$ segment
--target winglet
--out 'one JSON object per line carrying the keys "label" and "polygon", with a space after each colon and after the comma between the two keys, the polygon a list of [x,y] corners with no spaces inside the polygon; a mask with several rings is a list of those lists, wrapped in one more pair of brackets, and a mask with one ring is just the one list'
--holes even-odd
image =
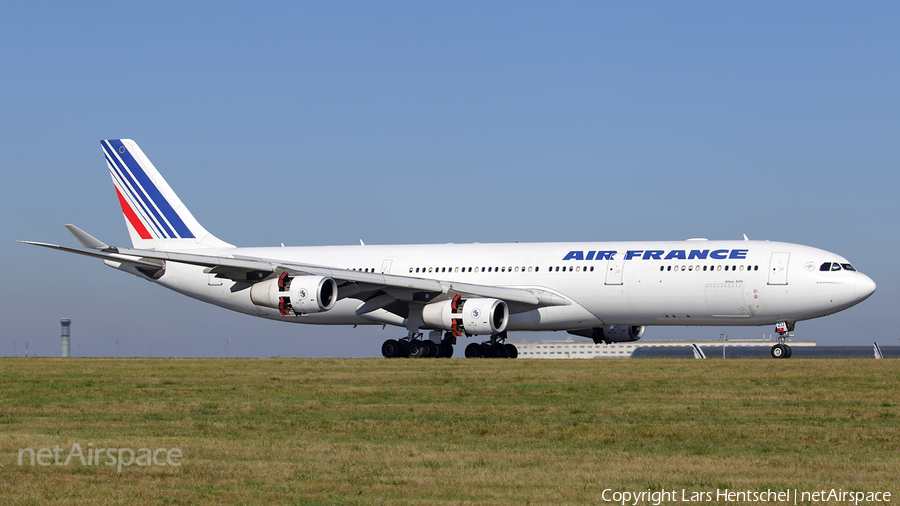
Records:
{"label": "winglet", "polygon": [[81,247],[99,250],[109,249],[109,246],[72,224],[64,225],[67,230],[75,239]]}

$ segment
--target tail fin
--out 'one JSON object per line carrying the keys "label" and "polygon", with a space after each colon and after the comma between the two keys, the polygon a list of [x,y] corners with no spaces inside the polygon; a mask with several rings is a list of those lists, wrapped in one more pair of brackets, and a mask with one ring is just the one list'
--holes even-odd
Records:
{"label": "tail fin", "polygon": [[225,248],[233,246],[220,240],[205,230],[197,221],[134,141],[129,139],[101,140],[102,146],[134,248],[169,250],[180,249]]}

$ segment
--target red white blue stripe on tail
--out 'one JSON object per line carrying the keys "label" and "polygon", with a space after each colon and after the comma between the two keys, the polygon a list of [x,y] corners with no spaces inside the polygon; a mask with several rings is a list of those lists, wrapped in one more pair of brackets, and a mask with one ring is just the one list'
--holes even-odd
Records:
{"label": "red white blue stripe on tail", "polygon": [[117,194],[118,200],[128,226],[134,246],[153,249],[211,247],[225,247],[232,246],[211,236],[194,218],[135,142],[129,139],[114,139],[100,141]]}

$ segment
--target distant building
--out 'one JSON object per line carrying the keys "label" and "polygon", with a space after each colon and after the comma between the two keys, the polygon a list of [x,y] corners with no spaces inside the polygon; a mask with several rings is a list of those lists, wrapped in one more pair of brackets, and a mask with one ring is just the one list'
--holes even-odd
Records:
{"label": "distant building", "polygon": [[[591,341],[574,341],[512,342],[518,350],[518,359],[572,359],[581,358],[585,359],[604,358],[631,358],[637,348],[685,348],[689,354],[692,343],[705,348],[721,348],[724,342],[724,347],[762,347],[771,348],[773,341],[757,340],[695,340],[639,341],[623,343],[595,344]],[[816,345],[815,341],[790,341],[790,347],[807,347]]]}

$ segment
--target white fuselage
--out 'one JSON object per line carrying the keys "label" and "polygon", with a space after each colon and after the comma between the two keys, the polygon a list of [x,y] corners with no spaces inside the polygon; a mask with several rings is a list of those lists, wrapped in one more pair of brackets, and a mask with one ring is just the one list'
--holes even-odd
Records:
{"label": "white fuselage", "polygon": [[[846,269],[821,271],[823,263],[850,264],[845,258],[823,250],[795,244],[763,241],[691,241],[669,242],[548,243],[296,247],[215,249],[195,252],[213,256],[248,257],[437,280],[444,282],[546,290],[572,303],[538,308],[510,308],[509,331],[567,330],[610,325],[766,325],[784,321],[793,322],[829,315],[857,304],[875,292],[875,283],[862,273]],[[247,314],[284,321],[315,324],[403,324],[387,315],[371,314],[357,317],[356,310],[364,301],[353,298],[340,299],[332,310],[316,314],[283,316],[276,310],[251,303],[249,284],[216,277],[195,266],[170,262],[158,283],[188,296]]]}

